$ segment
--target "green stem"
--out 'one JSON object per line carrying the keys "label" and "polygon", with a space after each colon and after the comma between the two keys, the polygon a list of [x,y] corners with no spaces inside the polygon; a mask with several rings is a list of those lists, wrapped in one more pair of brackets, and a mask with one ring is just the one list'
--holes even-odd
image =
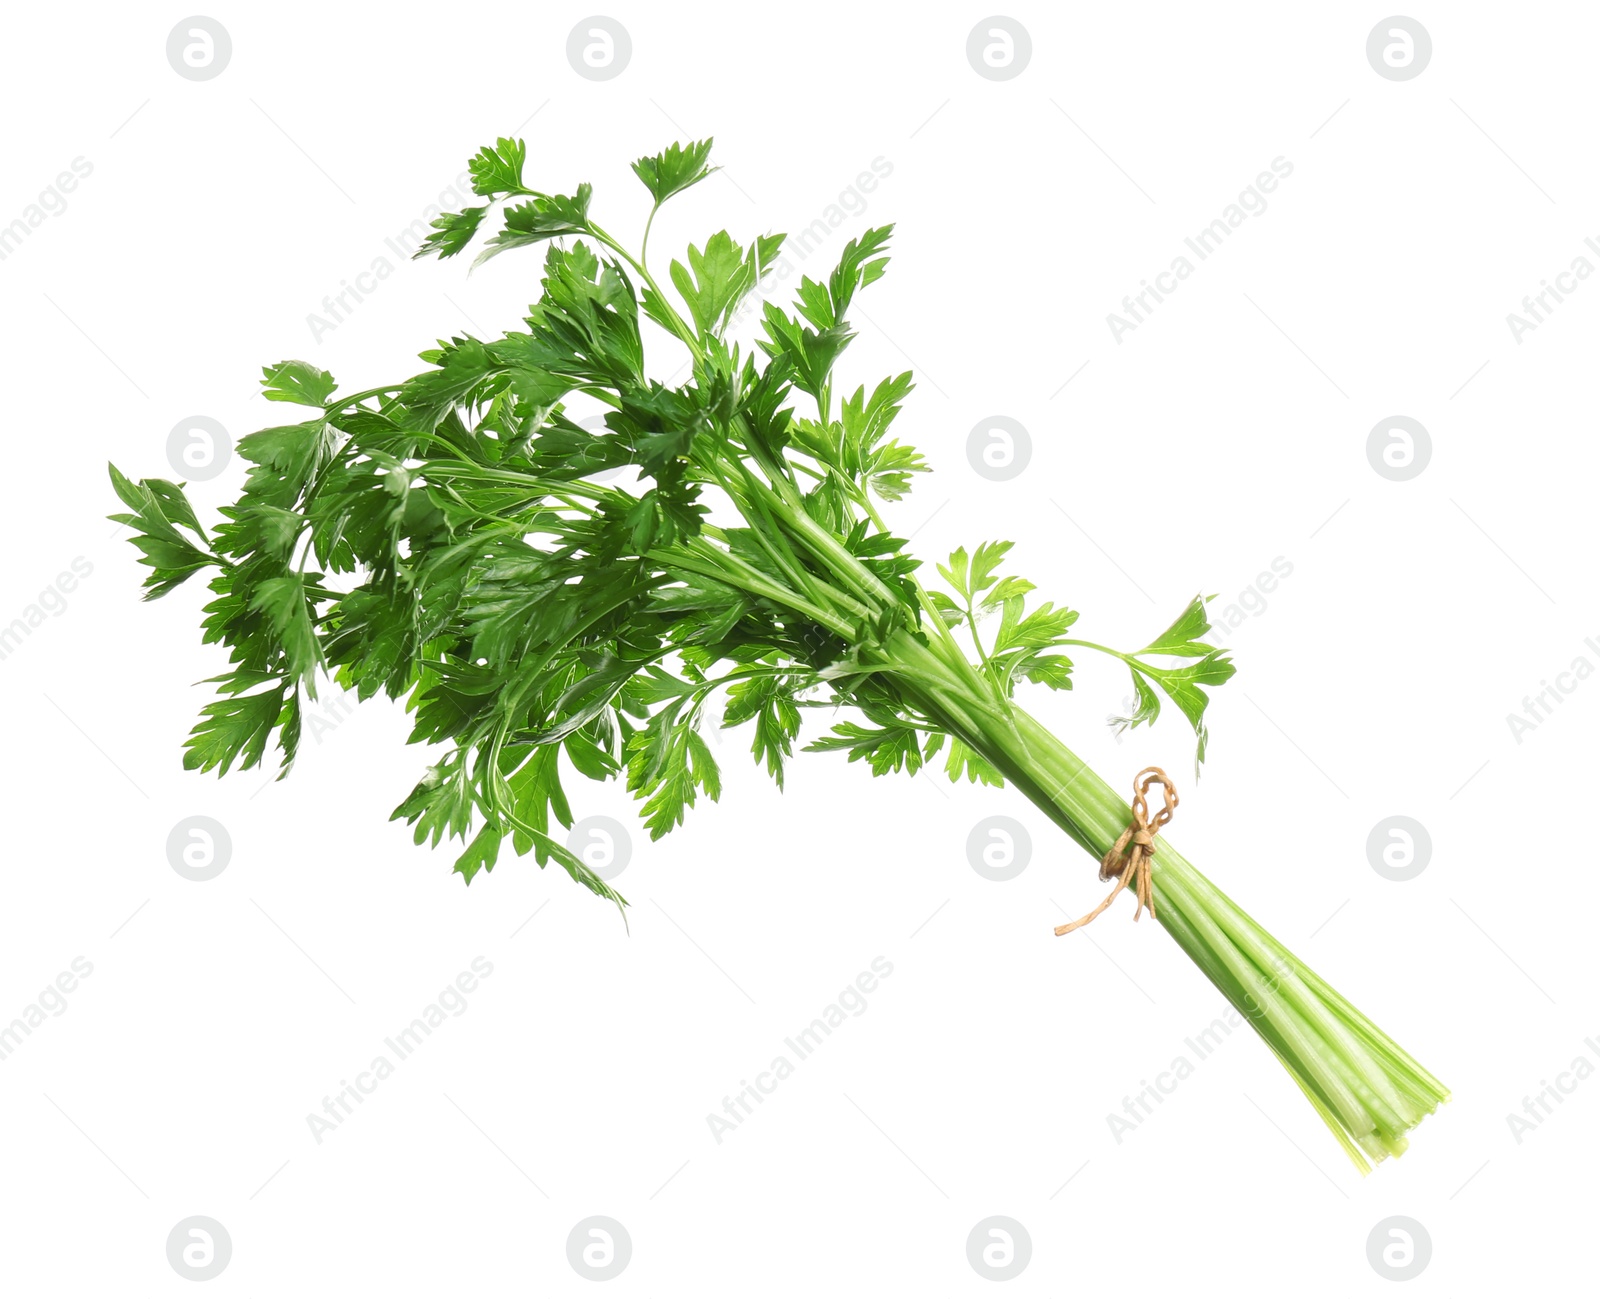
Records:
{"label": "green stem", "polygon": [[655,217],[659,211],[661,205],[659,201],[652,206],[644,227],[641,241],[638,265],[642,269],[647,266],[647,252],[648,242]]}
{"label": "green stem", "polygon": [[704,360],[704,350],[696,333],[673,307],[643,262],[635,257],[621,244],[597,225],[591,222],[588,227],[591,234],[628,262],[654,293],[669,315],[673,330],[685,344],[696,359]]}
{"label": "green stem", "polygon": [[325,415],[336,413],[365,401],[370,398],[388,393],[400,391],[403,385],[389,385],[359,392],[342,398],[325,406],[324,411]]}
{"label": "green stem", "polygon": [[845,639],[853,635],[853,625],[830,610],[823,609],[775,583],[727,553],[708,547],[703,551],[690,545],[673,551],[648,555],[647,559],[720,582],[762,597],[796,612]]}

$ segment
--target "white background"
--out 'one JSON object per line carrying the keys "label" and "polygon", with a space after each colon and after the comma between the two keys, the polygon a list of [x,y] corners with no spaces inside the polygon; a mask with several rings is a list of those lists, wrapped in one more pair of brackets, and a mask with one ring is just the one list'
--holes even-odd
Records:
{"label": "white background", "polygon": [[[1013,6],[1034,51],[1020,77],[986,81],[964,53],[981,8],[854,3],[801,6],[619,4],[633,59],[614,81],[581,79],[564,52],[583,9],[521,5],[223,5],[233,60],[213,81],[183,80],[164,57],[179,10],[140,4],[9,9],[0,66],[6,133],[0,224],[11,221],[80,156],[93,172],[0,266],[7,429],[0,624],[19,616],[80,555],[94,571],[0,666],[8,811],[0,1022],[82,955],[94,972],[0,1067],[5,1133],[0,1281],[12,1295],[191,1294],[164,1256],[172,1225],[198,1213],[225,1225],[234,1249],[215,1294],[591,1294],[565,1257],[570,1228],[597,1213],[625,1224],[634,1257],[609,1294],[988,1293],[964,1249],[973,1224],[1000,1213],[1025,1225],[1034,1253],[1014,1293],[1216,1288],[1344,1296],[1388,1291],[1365,1253],[1369,1231],[1392,1214],[1423,1223],[1434,1249],[1415,1294],[1485,1295],[1582,1283],[1600,1083],[1590,1078],[1519,1144],[1506,1119],[1600,1034],[1593,974],[1593,679],[1518,743],[1505,719],[1600,636],[1593,577],[1594,369],[1600,286],[1589,280],[1519,344],[1505,319],[1597,236],[1595,14],[1574,5],[1415,9],[1434,45],[1422,76],[1386,81],[1366,61],[1372,6]],[[666,209],[651,239],[656,264],[725,225],[739,238],[809,223],[880,156],[893,173],[804,269],[818,275],[860,227],[898,222],[891,271],[860,300],[850,383],[916,366],[919,383],[899,426],[938,470],[891,517],[924,558],[1001,535],[1045,594],[1081,610],[1084,636],[1140,645],[1200,589],[1232,604],[1280,556],[1294,570],[1228,638],[1241,670],[1215,700],[1211,759],[1196,785],[1179,721],[1117,741],[1103,722],[1130,691],[1114,664],[1084,660],[1073,693],[1029,702],[1118,788],[1152,760],[1181,778],[1175,838],[1192,859],[1454,1089],[1403,1160],[1358,1178],[1269,1051],[1239,1032],[1119,1145],[1106,1120],[1223,1008],[1161,929],[1117,911],[1067,939],[1049,931],[1100,898],[1093,865],[1015,794],[867,774],[834,755],[797,758],[783,795],[746,761],[746,735],[721,736],[727,791],[660,844],[633,835],[631,927],[560,873],[509,856],[469,888],[387,816],[425,764],[397,707],[374,701],[306,745],[289,781],[184,774],[180,745],[225,657],[198,642],[199,587],[143,607],[103,466],[166,477],[168,431],[200,413],[240,435],[284,417],[254,394],[261,365],[299,355],[359,389],[407,375],[438,335],[512,328],[536,281],[537,255],[401,263],[383,241],[418,218],[483,142],[524,134],[530,181],[560,192],[591,180],[597,220],[634,241],[647,199],[627,163],[674,140],[714,134],[724,172]],[[495,969],[448,1024],[320,1145],[306,1119],[478,955]],[[719,1145],[706,1119],[877,956],[894,970],[845,1026]],[[1294,171],[1222,249],[1120,343],[1105,318],[1279,156]],[[1002,812],[1033,832],[1033,860],[1014,882],[981,879],[965,855],[972,825]],[[966,462],[968,430],[999,413],[1030,430],[1033,459],[1011,482],[985,482]],[[1395,813],[1427,826],[1434,856],[1418,879],[1395,884],[1368,865],[1367,833]],[[223,822],[234,852],[218,879],[194,884],[168,866],[166,835],[191,814]],[[1434,454],[1420,477],[1388,482],[1367,463],[1368,431],[1398,413],[1429,429]],[[382,255],[396,270],[336,330],[314,339],[307,314]],[[632,819],[624,792],[577,782],[577,810]],[[243,465],[193,489],[203,514],[232,499]],[[657,335],[650,364],[665,379],[682,358]]]}

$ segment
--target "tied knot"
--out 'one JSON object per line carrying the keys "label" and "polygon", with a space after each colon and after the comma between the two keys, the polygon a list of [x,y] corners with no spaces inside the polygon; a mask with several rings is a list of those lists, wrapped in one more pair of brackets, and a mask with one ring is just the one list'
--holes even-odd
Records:
{"label": "tied knot", "polygon": [[[1174,785],[1161,768],[1149,767],[1135,777],[1130,823],[1100,862],[1099,877],[1102,881],[1117,881],[1111,891],[1094,910],[1079,919],[1057,927],[1054,932],[1059,937],[1091,922],[1107,909],[1122,890],[1131,885],[1138,902],[1134,917],[1136,922],[1145,910],[1155,914],[1150,865],[1153,856],[1156,833],[1171,820],[1179,801]],[[1148,798],[1151,788],[1158,784],[1163,788],[1163,806],[1151,816]]]}

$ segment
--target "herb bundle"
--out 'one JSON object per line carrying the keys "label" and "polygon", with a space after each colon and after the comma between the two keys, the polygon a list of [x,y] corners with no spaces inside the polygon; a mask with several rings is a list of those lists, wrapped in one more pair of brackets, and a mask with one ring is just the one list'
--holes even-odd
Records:
{"label": "herb bundle", "polygon": [[[208,532],[177,483],[110,473],[156,598],[203,570],[211,575],[202,639],[227,646],[231,661],[186,745],[185,767],[221,773],[262,763],[274,738],[287,775],[300,737],[302,704],[328,675],[361,697],[405,698],[414,741],[443,749],[396,811],[421,841],[463,840],[455,868],[469,882],[510,844],[621,906],[625,900],[563,843],[569,774],[626,781],[653,839],[673,830],[700,798],[718,799],[721,776],[700,728],[718,700],[721,726],[749,726],[754,756],[781,786],[807,706],[851,711],[809,749],[842,752],[879,776],[941,761],[951,778],[1016,787],[1089,854],[1103,858],[1129,827],[1130,805],[1015,702],[1019,684],[1069,690],[1075,652],[1111,653],[1130,669],[1137,703],[1124,725],[1152,724],[1167,700],[1189,721],[1204,758],[1206,691],[1233,675],[1199,597],[1143,649],[1124,653],[1074,636],[1077,612],[1033,599],[1033,584],[1006,569],[1008,541],[957,549],[930,590],[876,504],[903,498],[926,462],[890,432],[913,383],[908,372],[850,392],[833,386],[855,296],[885,273],[891,226],[853,238],[825,282],[802,277],[793,311],[765,303],[758,352],[727,341],[731,321],[778,256],[782,235],[740,244],[722,230],[669,266],[676,302],[646,267],[649,222],[636,257],[592,219],[588,184],[562,196],[527,187],[524,142],[501,139],[469,164],[481,205],[441,216],[417,256],[461,254],[497,209],[502,221],[476,259],[544,244],[543,290],[520,328],[493,339],[457,336],[422,354],[427,369],[400,382],[340,396],[329,373],[300,360],[266,367],[264,396],[314,412],[307,419],[247,435],[237,449],[251,465],[242,493]],[[1448,1097],[1445,1088],[1160,838],[1148,876],[1158,921],[1273,1049],[1359,1168],[1406,1149],[1406,1132]],[[638,160],[632,168],[659,206],[711,174],[709,139]],[[644,323],[649,320],[688,351],[689,378],[672,387],[646,375]],[[604,428],[589,429],[566,413],[576,393],[604,403]]]}

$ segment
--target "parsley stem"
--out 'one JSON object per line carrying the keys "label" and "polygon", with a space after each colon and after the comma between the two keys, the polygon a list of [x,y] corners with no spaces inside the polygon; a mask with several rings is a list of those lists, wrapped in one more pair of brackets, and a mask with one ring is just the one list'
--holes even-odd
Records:
{"label": "parsley stem", "polygon": [[651,290],[668,316],[673,329],[697,359],[704,360],[704,352],[698,337],[671,304],[643,262],[637,259],[621,244],[597,225],[591,222],[588,227],[591,234],[628,262]]}
{"label": "parsley stem", "polygon": [[[1152,870],[1158,920],[1273,1049],[1359,1168],[1405,1149],[1405,1131],[1449,1097],[1449,1092],[1386,1035],[1345,1001],[1194,868],[1163,836],[1158,836]],[[1023,710],[1014,710],[1020,746],[1007,729],[997,727],[970,739],[1036,805],[1094,857],[1103,856],[1130,822],[1129,805],[1062,743]]]}
{"label": "parsley stem", "polygon": [[403,385],[386,385],[343,397],[334,402],[329,402],[324,408],[326,414],[332,414],[361,403],[373,397],[401,391]]}
{"label": "parsley stem", "polygon": [[650,233],[655,218],[660,209],[661,205],[659,201],[652,206],[645,223],[641,240],[638,264],[642,272],[647,265],[647,250]]}

